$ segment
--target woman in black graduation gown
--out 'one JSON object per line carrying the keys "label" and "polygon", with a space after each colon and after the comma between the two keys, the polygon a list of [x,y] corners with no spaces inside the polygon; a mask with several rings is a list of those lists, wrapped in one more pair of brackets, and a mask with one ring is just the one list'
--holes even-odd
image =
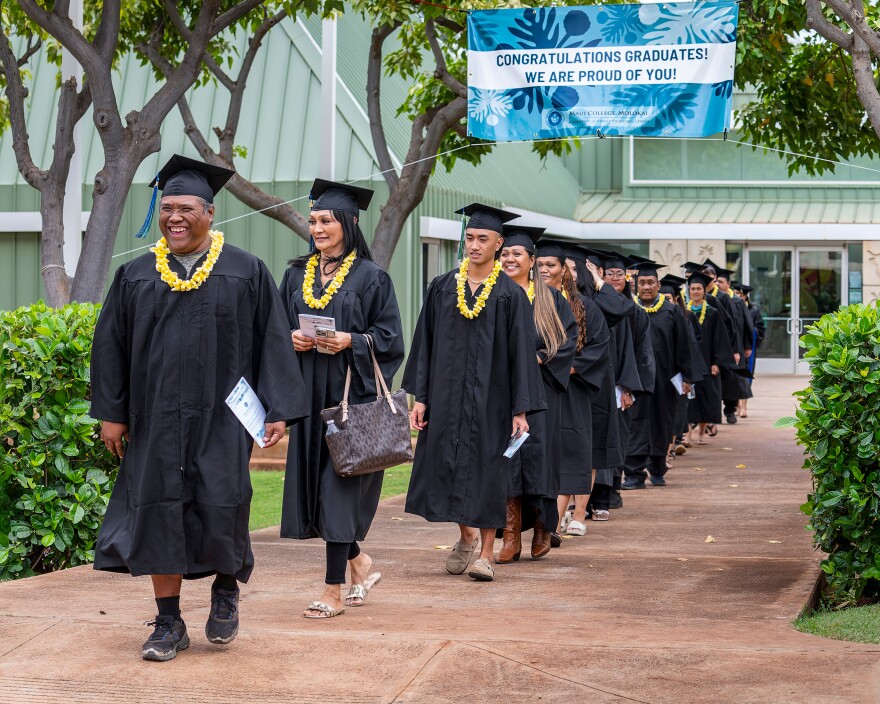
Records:
{"label": "woman in black graduation gown", "polygon": [[[316,252],[291,262],[280,287],[311,408],[311,416],[293,429],[290,436],[283,499],[281,537],[298,539],[321,538],[326,541],[327,563],[326,587],[322,598],[303,613],[308,618],[328,618],[344,612],[340,586],[345,582],[346,560],[352,570],[351,587],[344,605],[360,607],[379,574],[369,574],[372,562],[356,543],[365,539],[377,509],[384,474],[380,472],[345,479],[336,476],[325,440],[320,411],[342,402],[347,368],[352,372],[350,402],[355,405],[376,399],[374,373],[367,340],[369,336],[384,379],[389,384],[404,358],[401,320],[390,276],[371,261],[369,249],[357,222],[360,210],[367,208],[373,191],[317,179],[312,188],[313,203],[309,221]],[[303,335],[300,315],[318,315],[335,319],[335,337],[323,338],[318,349],[315,339]]]}
{"label": "woman in black graduation gown", "polygon": [[[570,385],[563,398],[562,421],[562,457],[559,467],[560,479],[558,503],[559,514],[563,517],[572,497],[575,505],[571,520],[565,528],[568,534],[581,536],[585,534],[587,505],[592,486],[593,424],[592,417],[593,395],[599,391],[606,366],[610,334],[601,314],[593,302],[578,292],[577,287],[566,263],[564,244],[550,240],[541,240],[537,250],[539,271],[545,284],[558,290],[567,298],[578,326],[578,349],[572,364]],[[558,523],[556,533],[563,529]]]}
{"label": "woman in black graduation gown", "polygon": [[690,401],[688,409],[688,421],[699,425],[699,444],[706,444],[704,437],[708,423],[721,423],[721,389],[720,368],[735,365],[729,339],[718,309],[709,305],[706,299],[706,289],[711,279],[701,272],[694,272],[688,280],[690,321],[698,335],[704,363],[709,368],[710,374],[695,384],[695,398]]}
{"label": "woman in black graduation gown", "polygon": [[512,225],[503,226],[504,242],[500,259],[503,271],[525,291],[533,307],[535,327],[536,362],[540,368],[547,409],[529,416],[529,438],[511,461],[506,523],[503,535],[503,545],[495,561],[502,564],[519,560],[522,547],[521,533],[533,527],[531,554],[533,559],[540,559],[550,551],[550,533],[558,523],[557,500],[559,492],[559,469],[562,462],[562,401],[568,387],[573,360],[578,346],[578,327],[569,305],[558,290],[545,286],[535,265],[535,243],[545,229]]}

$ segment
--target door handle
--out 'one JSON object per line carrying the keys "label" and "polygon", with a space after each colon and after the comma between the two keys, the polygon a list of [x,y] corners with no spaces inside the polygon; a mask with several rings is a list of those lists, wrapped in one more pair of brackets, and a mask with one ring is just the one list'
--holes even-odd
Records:
{"label": "door handle", "polygon": [[798,321],[798,336],[803,335],[804,331],[804,327],[805,327],[803,319],[798,318],[797,323]]}
{"label": "door handle", "polygon": [[787,317],[786,322],[786,334],[791,335],[793,330],[792,323],[792,319]]}

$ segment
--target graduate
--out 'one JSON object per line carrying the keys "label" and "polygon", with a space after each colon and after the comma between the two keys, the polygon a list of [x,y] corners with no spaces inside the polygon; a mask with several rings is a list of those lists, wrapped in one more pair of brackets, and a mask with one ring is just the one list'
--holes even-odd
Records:
{"label": "graduate", "polygon": [[[650,337],[655,359],[655,378],[652,395],[641,397],[635,407],[636,417],[644,423],[633,422],[631,442],[625,464],[624,489],[644,489],[647,473],[653,486],[664,486],[667,467],[666,459],[672,437],[679,397],[688,395],[695,377],[691,362],[690,343],[687,321],[678,306],[668,301],[662,293],[658,270],[664,266],[648,261],[634,264],[638,272],[636,302],[647,316],[651,331]],[[677,389],[671,380],[678,375],[683,392]]]}
{"label": "graduate", "polygon": [[[357,545],[366,538],[378,506],[384,471],[344,478],[336,476],[325,438],[325,427],[320,410],[337,405],[343,400],[347,374],[351,370],[350,404],[374,401],[377,393],[370,344],[386,383],[390,384],[404,357],[401,321],[393,284],[388,274],[375,264],[358,222],[362,211],[366,210],[374,193],[368,189],[317,179],[311,189],[312,204],[308,222],[314,251],[291,262],[280,288],[299,368],[304,378],[311,415],[291,432],[288,448],[281,521],[281,538],[297,539],[320,538],[325,541],[326,567],[324,594],[303,612],[305,618],[331,618],[363,604],[371,587],[380,579],[381,573],[371,573],[372,560]],[[303,333],[301,315],[316,315],[333,319],[334,335],[320,340]],[[341,599],[341,585],[345,583],[347,566],[351,575],[349,594]]]}
{"label": "graduate", "polygon": [[[433,522],[458,523],[460,536],[446,562],[446,571],[456,575],[466,573],[478,582],[494,580],[493,549],[496,529],[505,525],[508,490],[510,486],[510,460],[503,455],[511,439],[529,431],[527,414],[546,409],[535,350],[533,313],[525,292],[503,272],[497,257],[503,245],[502,226],[517,215],[475,202],[457,212],[469,216],[462,243],[464,257],[458,269],[436,278],[426,293],[404,374],[403,386],[415,399],[410,423],[419,433],[405,510]],[[479,558],[471,565],[471,559],[481,539]]]}
{"label": "graduate", "polygon": [[525,291],[532,306],[536,333],[535,337],[536,361],[540,369],[547,409],[529,416],[530,437],[511,461],[511,486],[508,492],[507,514],[502,547],[495,562],[501,564],[519,561],[522,549],[522,532],[532,528],[531,559],[540,559],[551,550],[551,533],[558,523],[557,504],[560,468],[563,462],[563,399],[568,388],[575,353],[580,349],[579,327],[568,303],[558,290],[545,284],[536,266],[536,243],[545,228],[519,226],[514,223],[503,225],[504,242],[500,259],[503,271]]}
{"label": "graduate", "polygon": [[587,507],[593,479],[592,452],[592,413],[593,395],[600,390],[607,363],[607,352],[610,336],[601,314],[593,302],[578,292],[575,282],[566,263],[566,249],[564,244],[548,238],[538,241],[537,254],[537,265],[544,283],[556,290],[567,300],[577,322],[577,351],[570,369],[571,381],[562,402],[560,476],[558,496],[559,517],[565,517],[570,500],[574,500],[574,508],[569,520],[557,526],[556,533],[564,532],[573,536],[585,536]]}
{"label": "graduate", "polygon": [[711,277],[701,272],[694,272],[688,280],[689,300],[688,308],[692,315],[690,319],[691,324],[699,335],[701,349],[704,363],[709,370],[709,375],[697,383],[695,388],[696,398],[691,401],[688,408],[689,422],[699,426],[699,435],[698,444],[704,445],[707,425],[721,423],[721,394],[720,371],[722,367],[731,367],[735,364],[729,340],[725,332],[718,309],[708,304],[706,297],[706,290],[712,282]]}
{"label": "graduate", "polygon": [[[753,332],[751,342],[751,354],[748,359],[749,385],[751,387],[755,371],[757,352],[763,342],[765,334],[765,323],[759,308],[752,303],[750,294],[753,289],[751,286],[743,284],[733,284],[734,291],[745,303],[752,320]],[[739,401],[738,410],[740,418],[748,418],[747,408],[748,399],[744,398]]]}
{"label": "graduate", "polygon": [[740,400],[750,398],[752,394],[750,380],[748,376],[749,361],[752,353],[751,345],[754,332],[752,318],[744,302],[736,295],[731,287],[731,270],[716,267],[716,282],[720,295],[726,294],[730,299],[732,316],[738,335],[740,357],[736,370],[722,370],[722,382],[723,414],[728,424],[737,423],[736,412]]}
{"label": "graduate", "polygon": [[[634,313],[635,302],[618,291],[607,281],[614,281],[625,277],[625,258],[621,255],[588,249],[585,266],[594,284],[596,292],[594,300],[604,316],[611,333],[606,373],[593,407],[593,463],[596,470],[595,480],[588,507],[591,520],[604,521],[610,518],[609,509],[622,507],[622,500],[614,487],[616,476],[622,473],[626,449],[622,428],[621,414],[631,407],[637,395],[642,391],[634,344],[631,317]],[[609,277],[604,266],[613,265],[614,270]]]}
{"label": "graduate", "polygon": [[[239,582],[248,582],[254,563],[247,526],[252,492],[248,465],[253,439],[224,401],[243,377],[266,408],[264,443],[270,447],[282,439],[287,424],[308,414],[303,383],[292,349],[282,304],[269,269],[257,257],[224,242],[223,233],[211,229],[215,211],[213,199],[234,172],[176,155],[171,158],[150,185],[163,191],[158,207],[161,238],[149,252],[118,268],[96,325],[91,360],[91,416],[102,420],[102,442],[123,460],[96,543],[94,569],[150,576],[158,610],[153,632],[142,648],[143,659],[167,662],[191,644],[180,610],[181,581],[216,575],[211,590],[211,605],[204,633],[212,644],[228,644],[238,633]],[[152,208],[141,232],[147,234],[152,218]]]}

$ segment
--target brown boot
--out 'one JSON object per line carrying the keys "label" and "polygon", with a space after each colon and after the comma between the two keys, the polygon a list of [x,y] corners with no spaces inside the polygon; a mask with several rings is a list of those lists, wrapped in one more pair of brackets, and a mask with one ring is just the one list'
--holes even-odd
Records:
{"label": "brown boot", "polygon": [[522,521],[521,512],[521,501],[519,497],[508,498],[507,507],[506,524],[503,533],[503,542],[501,550],[496,559],[496,563],[503,564],[519,561],[522,549],[521,530]]}
{"label": "brown boot", "polygon": [[536,519],[533,530],[533,537],[531,547],[531,556],[533,560],[539,559],[549,553],[551,548],[551,536],[550,532],[546,530],[540,521]]}

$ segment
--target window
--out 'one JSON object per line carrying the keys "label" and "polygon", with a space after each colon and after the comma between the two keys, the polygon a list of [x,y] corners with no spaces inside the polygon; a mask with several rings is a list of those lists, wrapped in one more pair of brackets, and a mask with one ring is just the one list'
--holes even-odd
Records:
{"label": "window", "polygon": [[848,300],[848,304],[863,303],[862,276],[863,254],[863,247],[861,242],[856,244],[848,244],[848,289],[849,293]]}

